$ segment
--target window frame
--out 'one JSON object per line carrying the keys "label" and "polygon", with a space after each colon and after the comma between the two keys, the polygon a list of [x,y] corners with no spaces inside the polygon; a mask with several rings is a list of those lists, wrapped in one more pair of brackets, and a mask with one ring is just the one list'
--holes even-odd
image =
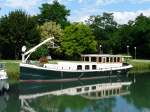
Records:
{"label": "window frame", "polygon": [[[95,57],[91,57],[91,62],[96,62],[97,60],[97,58]],[[94,58],[94,59],[93,60],[93,58]]]}
{"label": "window frame", "polygon": [[85,65],[85,70],[90,70],[90,66],[89,65]]}
{"label": "window frame", "polygon": [[82,65],[77,65],[77,70],[82,70]]}
{"label": "window frame", "polygon": [[[97,66],[96,65],[92,65],[92,70],[96,70],[97,68]],[[94,66],[95,66],[95,67],[94,68]]]}

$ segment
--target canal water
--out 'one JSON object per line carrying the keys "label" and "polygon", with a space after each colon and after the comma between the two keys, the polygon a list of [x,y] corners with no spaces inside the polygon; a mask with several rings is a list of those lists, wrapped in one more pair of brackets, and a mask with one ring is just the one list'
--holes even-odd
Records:
{"label": "canal water", "polygon": [[112,77],[102,77],[98,79],[88,80],[80,80],[72,82],[42,83],[20,83],[9,85],[9,91],[5,91],[3,87],[8,87],[7,81],[1,81],[0,86],[1,91],[0,94],[0,112],[150,112],[150,73],[142,73],[138,74],[119,75]]}

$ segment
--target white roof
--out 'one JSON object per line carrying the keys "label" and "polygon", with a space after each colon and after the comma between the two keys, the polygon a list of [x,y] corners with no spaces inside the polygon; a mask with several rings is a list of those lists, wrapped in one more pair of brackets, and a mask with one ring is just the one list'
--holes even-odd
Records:
{"label": "white roof", "polygon": [[108,54],[84,54],[80,56],[83,57],[125,57],[121,55],[116,55]]}

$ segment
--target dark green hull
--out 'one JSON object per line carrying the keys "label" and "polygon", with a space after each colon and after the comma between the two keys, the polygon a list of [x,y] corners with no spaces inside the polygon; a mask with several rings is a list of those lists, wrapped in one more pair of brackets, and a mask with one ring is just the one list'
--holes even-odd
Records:
{"label": "dark green hull", "polygon": [[23,81],[69,81],[83,79],[92,79],[100,77],[111,77],[116,76],[122,74],[126,74],[127,70],[113,71],[96,72],[68,72],[47,70],[37,69],[25,67],[20,67],[20,80]]}

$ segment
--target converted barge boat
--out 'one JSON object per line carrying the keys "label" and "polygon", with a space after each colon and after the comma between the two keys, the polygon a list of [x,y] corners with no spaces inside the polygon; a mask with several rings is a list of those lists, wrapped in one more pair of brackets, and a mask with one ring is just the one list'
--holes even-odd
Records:
{"label": "converted barge boat", "polygon": [[22,58],[22,63],[20,63],[20,80],[23,81],[35,81],[39,82],[44,81],[69,81],[81,79],[91,79],[96,78],[101,76],[104,77],[108,77],[122,73],[123,72],[124,73],[128,71],[133,66],[123,62],[124,61],[123,56],[119,55],[101,54],[87,54],[81,55],[82,60],[80,61],[59,61],[55,63],[51,64],[52,63],[46,63],[41,66],[35,65],[31,63],[27,63],[27,60],[32,52],[33,52],[39,47],[49,41],[51,41],[54,39],[52,38],[48,38],[48,39],[39,44],[28,51],[26,52],[25,51],[25,47],[23,47],[22,51],[24,51],[25,53],[23,53]]}

